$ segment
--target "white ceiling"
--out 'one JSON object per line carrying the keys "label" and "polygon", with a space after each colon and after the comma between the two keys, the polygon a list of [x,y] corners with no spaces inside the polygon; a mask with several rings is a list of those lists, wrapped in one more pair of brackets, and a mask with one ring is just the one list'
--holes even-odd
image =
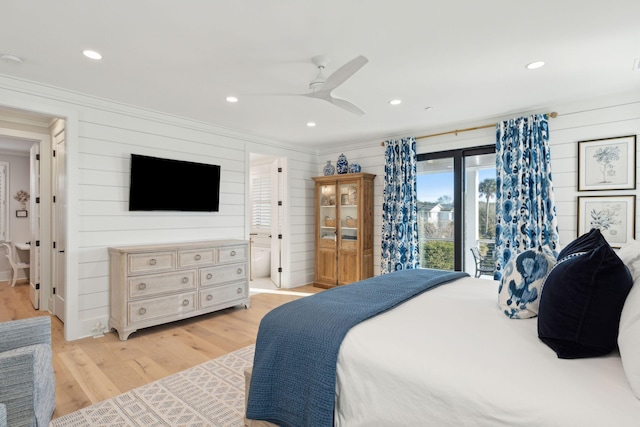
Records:
{"label": "white ceiling", "polygon": [[[192,119],[275,140],[314,146],[423,134],[428,130],[506,117],[526,111],[543,111],[561,103],[640,90],[640,70],[633,70],[635,58],[640,58],[640,0],[541,0],[534,2],[511,0],[466,1],[398,0],[330,0],[318,1],[296,0],[121,0],[99,1],[1,0],[0,53],[16,55],[24,59],[21,64],[0,61],[0,73]],[[321,100],[292,96],[265,96],[274,93],[304,93],[317,71],[310,58],[323,54],[332,57],[327,74],[360,54],[371,61],[335,90],[334,95],[347,99],[367,111],[365,116],[355,115]],[[80,55],[83,48],[100,51],[104,59],[96,63]],[[546,60],[546,67],[528,71],[524,65],[534,60]],[[234,93],[241,101],[229,105],[224,98]],[[393,108],[387,102],[396,97],[404,102]],[[306,127],[308,120],[317,122],[315,129]]]}
{"label": "white ceiling", "polygon": [[30,152],[29,151],[31,147],[35,141],[26,140],[22,139],[9,137],[0,135],[0,153],[8,154],[23,155]]}

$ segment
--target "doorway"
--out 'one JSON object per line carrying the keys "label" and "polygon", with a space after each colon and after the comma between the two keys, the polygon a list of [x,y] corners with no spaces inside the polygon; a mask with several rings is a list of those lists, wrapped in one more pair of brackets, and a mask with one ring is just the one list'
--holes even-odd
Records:
{"label": "doorway", "polygon": [[275,290],[282,287],[282,248],[283,238],[282,225],[284,213],[283,192],[283,182],[284,158],[254,153],[250,153],[249,187],[250,229],[250,286],[253,292]]}
{"label": "doorway", "polygon": [[[28,111],[10,108],[0,107],[0,112],[4,122],[0,130],[0,150],[18,150],[25,159],[24,164],[15,163],[15,166],[20,168],[20,174],[25,177],[24,185],[30,196],[26,211],[21,213],[25,229],[23,234],[12,232],[9,239],[15,243],[20,243],[21,247],[28,247],[23,254],[30,265],[28,278],[29,294],[34,308],[44,311],[52,311],[52,302],[53,287],[51,279],[52,249],[51,240],[51,210],[52,202],[50,181],[52,176],[51,161],[52,157],[50,125],[57,119],[53,117]],[[13,194],[7,194],[10,199]]]}
{"label": "doorway", "polygon": [[495,146],[487,146],[474,148],[418,155],[418,228],[420,251],[420,267],[460,271],[476,274],[476,263],[472,254],[472,249],[478,249],[485,258],[486,267],[490,267],[493,254],[495,231]]}

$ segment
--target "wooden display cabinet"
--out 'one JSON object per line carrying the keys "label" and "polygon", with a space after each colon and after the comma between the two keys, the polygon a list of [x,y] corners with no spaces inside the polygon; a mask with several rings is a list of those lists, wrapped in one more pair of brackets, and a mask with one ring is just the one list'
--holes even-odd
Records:
{"label": "wooden display cabinet", "polygon": [[373,186],[375,175],[364,173],[349,174],[314,177],[316,211],[315,215],[316,237],[315,286],[327,288],[347,284],[368,278],[373,276]]}

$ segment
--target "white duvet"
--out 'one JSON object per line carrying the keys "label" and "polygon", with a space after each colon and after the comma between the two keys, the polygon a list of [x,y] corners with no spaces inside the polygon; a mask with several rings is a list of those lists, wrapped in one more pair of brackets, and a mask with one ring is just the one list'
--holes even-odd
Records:
{"label": "white duvet", "polygon": [[640,426],[640,401],[633,395],[624,373],[619,355],[615,354],[606,357],[563,361],[548,347],[537,338],[537,319],[509,319],[497,309],[497,282],[470,278],[465,278],[425,293],[388,312],[360,324],[348,333],[340,350],[337,367],[336,400],[336,425],[341,427],[374,426],[572,426]]}

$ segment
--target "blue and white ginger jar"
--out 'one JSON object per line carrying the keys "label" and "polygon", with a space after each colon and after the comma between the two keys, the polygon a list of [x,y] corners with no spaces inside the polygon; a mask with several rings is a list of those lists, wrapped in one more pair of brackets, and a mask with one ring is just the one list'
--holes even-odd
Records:
{"label": "blue and white ginger jar", "polygon": [[329,160],[325,166],[324,165],[323,172],[324,176],[329,176],[334,174],[335,173],[335,169],[330,160]]}
{"label": "blue and white ginger jar", "polygon": [[349,173],[360,173],[361,171],[361,166],[357,163],[351,163],[349,166]]}
{"label": "blue and white ginger jar", "polygon": [[348,163],[346,156],[342,153],[338,158],[336,165],[337,173],[340,174],[344,174],[348,173],[349,170]]}

